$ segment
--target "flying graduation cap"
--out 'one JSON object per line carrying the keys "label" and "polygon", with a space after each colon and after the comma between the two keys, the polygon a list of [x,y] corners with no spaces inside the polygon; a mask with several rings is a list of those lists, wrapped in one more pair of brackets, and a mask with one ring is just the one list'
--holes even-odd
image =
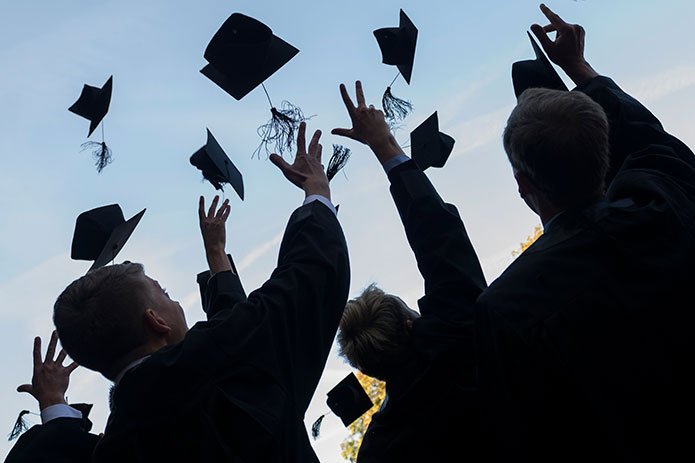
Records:
{"label": "flying graduation cap", "polygon": [[207,180],[218,190],[222,190],[225,183],[230,184],[242,200],[244,199],[244,188],[242,175],[226,154],[212,134],[207,128],[207,140],[206,144],[193,154],[190,159],[190,163],[202,171],[203,177]]}
{"label": "flying graduation cap", "polygon": [[561,78],[531,34],[527,30],[527,34],[531,42],[536,58],[532,60],[524,60],[513,63],[512,68],[512,78],[515,95],[518,99],[523,92],[529,88],[543,88],[568,91],[568,89]]}
{"label": "flying graduation cap", "polygon": [[443,167],[453,149],[455,141],[452,137],[439,131],[438,122],[438,115],[436,111],[415,129],[410,133],[412,159],[422,171],[430,167]]}
{"label": "flying graduation cap", "polygon": [[77,260],[94,260],[93,264],[89,271],[102,267],[115,259],[140,221],[146,210],[144,209],[134,216],[126,221],[118,203],[93,209],[82,213],[77,218],[71,248],[71,258]]}
{"label": "flying graduation cap", "polygon": [[[111,99],[113,76],[110,76],[103,87],[99,88],[85,84],[78,99],[68,110],[91,121],[87,138],[89,138],[102,121],[108,111]],[[102,123],[102,142],[88,141],[82,144],[82,149],[92,149],[96,167],[99,174],[112,160],[111,151],[104,141],[104,132]]]}
{"label": "flying graduation cap", "polygon": [[273,144],[279,154],[292,149],[299,124],[305,119],[301,109],[284,100],[279,110],[272,102],[263,82],[293,58],[300,51],[274,34],[269,27],[255,19],[240,13],[233,13],[223,24],[210,41],[203,56],[209,63],[200,72],[237,100],[241,99],[258,86],[262,86],[271,108],[271,120],[257,129],[262,141],[254,154],[259,153],[262,148],[268,153],[268,145]]}
{"label": "flying graduation cap", "polygon": [[382,105],[386,119],[392,123],[396,123],[405,118],[412,109],[412,104],[408,101],[397,98],[391,93],[391,87],[400,75],[410,84],[417,40],[418,30],[401,8],[400,13],[399,27],[393,27],[377,29],[373,32],[382,53],[382,63],[397,66],[399,73],[387,87],[382,98]]}
{"label": "flying graduation cap", "polygon": [[[358,380],[354,373],[350,373],[333,388],[327,394],[327,404],[332,412],[338,416],[346,427],[350,426],[354,422],[370,409],[372,408],[374,404]],[[312,435],[315,439],[319,436],[321,422],[325,416],[324,413],[312,426]]]}

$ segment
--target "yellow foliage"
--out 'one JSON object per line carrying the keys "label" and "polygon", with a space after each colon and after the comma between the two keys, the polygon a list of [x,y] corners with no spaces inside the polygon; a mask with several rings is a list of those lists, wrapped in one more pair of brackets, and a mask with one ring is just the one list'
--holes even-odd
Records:
{"label": "yellow foliage", "polygon": [[341,453],[344,459],[350,462],[355,463],[360,445],[370,423],[373,415],[380,408],[385,396],[385,382],[376,379],[365,375],[357,370],[356,376],[374,404],[374,406],[348,427],[349,435],[341,444]]}
{"label": "yellow foliage", "polygon": [[541,225],[537,225],[534,229],[531,235],[528,236],[524,242],[520,243],[520,249],[513,251],[512,256],[516,257],[522,253],[534,243],[543,233],[543,229]]}

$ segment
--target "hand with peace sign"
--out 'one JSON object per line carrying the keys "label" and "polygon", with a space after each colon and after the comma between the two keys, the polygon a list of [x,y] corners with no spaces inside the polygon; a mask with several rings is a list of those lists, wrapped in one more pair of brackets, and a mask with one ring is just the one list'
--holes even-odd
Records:
{"label": "hand with peace sign", "polygon": [[[598,75],[584,59],[585,31],[581,25],[567,23],[543,3],[539,7],[551,23],[543,27],[535,23],[530,28],[540,42],[549,59],[561,67],[574,82],[578,85],[590,80]],[[557,32],[554,41],[547,35],[551,32]]]}
{"label": "hand with peace sign", "polygon": [[357,107],[353,102],[344,84],[340,84],[340,93],[351,120],[352,128],[336,128],[332,130],[332,134],[347,137],[369,146],[382,164],[393,157],[404,153],[393,136],[385,120],[384,113],[371,105],[367,106],[361,81],[356,81],[355,86]]}
{"label": "hand with peace sign", "polygon": [[56,331],[53,331],[44,360],[42,362],[41,353],[41,338],[37,336],[34,340],[33,357],[33,374],[31,384],[26,384],[20,385],[17,389],[18,392],[26,392],[32,395],[39,403],[40,410],[42,410],[49,406],[57,404],[66,404],[65,395],[69,385],[69,379],[70,375],[78,366],[74,361],[66,367],[62,365],[67,355],[62,348],[55,361],[54,359],[58,338]]}

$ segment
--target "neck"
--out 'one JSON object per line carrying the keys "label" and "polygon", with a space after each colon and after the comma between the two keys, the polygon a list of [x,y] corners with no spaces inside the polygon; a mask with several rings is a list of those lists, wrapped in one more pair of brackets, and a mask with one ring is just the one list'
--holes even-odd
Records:
{"label": "neck", "polygon": [[113,367],[107,372],[101,373],[109,380],[114,381],[120,372],[130,364],[141,358],[145,357],[154,353],[166,346],[166,343],[160,342],[151,342],[149,343],[138,347],[134,349],[114,363]]}

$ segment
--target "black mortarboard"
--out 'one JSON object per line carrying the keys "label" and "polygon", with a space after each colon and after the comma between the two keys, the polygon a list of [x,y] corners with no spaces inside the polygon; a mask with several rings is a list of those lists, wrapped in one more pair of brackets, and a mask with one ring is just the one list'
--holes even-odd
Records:
{"label": "black mortarboard", "polygon": [[204,178],[210,182],[216,189],[223,190],[222,184],[229,183],[237,193],[242,200],[244,199],[244,188],[242,175],[223,150],[212,134],[207,128],[207,140],[206,145],[202,147],[191,156],[190,163],[202,171]]}
{"label": "black mortarboard", "polygon": [[299,123],[305,119],[301,109],[286,101],[282,102],[281,109],[277,109],[273,104],[263,82],[293,58],[300,50],[274,35],[269,27],[255,19],[239,13],[233,13],[223,24],[210,41],[203,56],[209,63],[200,72],[237,100],[241,99],[256,87],[262,85],[270,104],[272,117],[269,122],[258,128],[258,132],[262,139],[262,143],[254,154],[259,152],[263,146],[268,153],[267,145],[275,142],[275,148],[281,155],[285,149],[291,149]]}
{"label": "black mortarboard", "polygon": [[71,258],[78,260],[93,260],[95,264],[88,270],[93,270],[101,267],[114,260],[138,224],[147,209],[144,209],[130,219],[126,221],[119,205],[113,204],[93,209],[82,213],[77,218],[72,244]]}
{"label": "black mortarboard", "polygon": [[531,34],[527,32],[537,59],[519,61],[512,64],[512,79],[515,94],[517,98],[528,88],[543,88],[559,90],[568,90],[566,86],[561,78]]}
{"label": "black mortarboard", "polygon": [[237,100],[241,99],[293,58],[299,50],[273,34],[272,30],[266,25],[255,19],[239,13],[233,13],[223,24],[210,41],[204,54],[204,58],[210,63],[200,71],[206,76]]}
{"label": "black mortarboard", "polygon": [[88,134],[88,138],[107,114],[109,108],[112,92],[112,84],[113,76],[111,76],[101,88],[91,86],[85,84],[78,100],[68,110],[91,121]]}
{"label": "black mortarboard", "polygon": [[418,30],[402,9],[400,15],[399,27],[383,28],[373,31],[382,53],[382,62],[385,64],[396,65],[408,84],[410,83],[415,53]]}
{"label": "black mortarboard", "polygon": [[364,390],[354,373],[350,373],[333,388],[327,394],[327,404],[332,411],[340,418],[346,427],[351,424],[371,408],[373,404],[370,398]]}
{"label": "black mortarboard", "polygon": [[436,111],[415,129],[410,134],[412,158],[423,171],[429,167],[443,167],[452,151],[455,141],[452,137],[439,131],[437,111]]}

